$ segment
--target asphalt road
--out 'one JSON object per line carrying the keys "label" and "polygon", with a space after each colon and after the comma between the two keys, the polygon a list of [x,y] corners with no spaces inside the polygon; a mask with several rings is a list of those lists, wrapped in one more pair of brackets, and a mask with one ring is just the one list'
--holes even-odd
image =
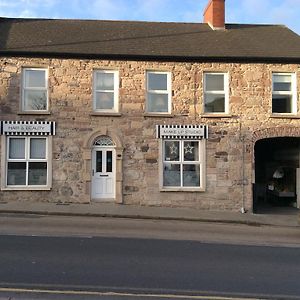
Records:
{"label": "asphalt road", "polygon": [[[217,295],[225,298],[229,296],[267,298],[272,295],[276,299],[298,298],[300,294],[300,247],[261,246],[206,243],[199,241],[131,238],[89,237],[60,237],[1,235],[0,240],[0,299],[12,293],[17,300],[18,292],[12,289],[38,290],[42,292],[30,295],[23,291],[23,299],[41,299],[45,299],[45,291],[60,291],[60,299],[78,299],[74,296],[83,290],[87,294],[81,299],[101,299],[142,299],[141,294],[157,295],[155,299],[166,299],[159,295],[174,295],[169,299],[175,299],[181,295],[199,296],[193,299],[215,299],[216,298],[200,298],[204,295],[213,296]],[[192,299],[188,297],[179,299]]]}
{"label": "asphalt road", "polygon": [[51,216],[13,214],[0,214],[0,300],[27,299],[54,299],[91,300],[95,299],[122,300],[131,299],[214,299],[225,300],[235,298],[244,299],[250,296],[273,295],[273,299],[279,299],[279,293],[285,299],[299,299],[298,280],[299,276],[300,232],[298,227],[246,226],[248,225],[173,221],[109,218]]}

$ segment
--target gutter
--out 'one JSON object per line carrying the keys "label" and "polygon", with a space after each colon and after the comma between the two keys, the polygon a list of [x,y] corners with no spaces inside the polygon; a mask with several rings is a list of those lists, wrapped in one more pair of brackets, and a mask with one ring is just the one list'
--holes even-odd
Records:
{"label": "gutter", "polygon": [[100,59],[109,60],[142,61],[176,62],[192,62],[197,63],[213,62],[236,63],[278,63],[282,64],[285,63],[300,64],[300,57],[254,57],[250,56],[246,57],[239,57],[235,56],[231,57],[209,56],[177,56],[167,55],[127,54],[105,54],[89,53],[91,54],[83,53],[57,52],[50,52],[38,51],[34,52],[30,51],[20,51],[0,50],[0,57],[17,57],[40,58],[52,58],[75,59]]}

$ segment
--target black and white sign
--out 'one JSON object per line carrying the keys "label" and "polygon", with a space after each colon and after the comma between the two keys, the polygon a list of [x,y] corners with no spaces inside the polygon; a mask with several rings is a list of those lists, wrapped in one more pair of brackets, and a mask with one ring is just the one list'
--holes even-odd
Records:
{"label": "black and white sign", "polygon": [[1,121],[1,134],[6,135],[55,135],[55,122],[41,121]]}
{"label": "black and white sign", "polygon": [[178,139],[207,139],[208,137],[208,127],[205,125],[156,125],[156,136],[157,138]]}

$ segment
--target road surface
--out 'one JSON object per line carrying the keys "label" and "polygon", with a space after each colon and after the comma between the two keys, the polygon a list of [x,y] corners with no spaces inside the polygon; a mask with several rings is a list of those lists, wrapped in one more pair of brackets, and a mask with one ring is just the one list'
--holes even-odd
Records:
{"label": "road surface", "polygon": [[68,218],[16,216],[0,216],[1,225],[0,248],[0,299],[66,299],[233,299],[260,298],[285,299],[300,299],[300,241],[298,228],[251,227],[247,226],[218,224],[209,224],[194,222],[105,219]]}

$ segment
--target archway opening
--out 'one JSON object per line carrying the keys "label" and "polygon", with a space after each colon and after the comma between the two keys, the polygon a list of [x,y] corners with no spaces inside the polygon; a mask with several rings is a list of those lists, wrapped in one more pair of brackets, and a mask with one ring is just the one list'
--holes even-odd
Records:
{"label": "archway opening", "polygon": [[288,137],[279,137],[275,138],[268,138],[257,141],[255,145],[255,177],[253,207],[254,212],[259,213],[295,213],[297,212],[296,208],[299,207],[300,191],[300,171],[299,167],[300,147],[300,138]]}

